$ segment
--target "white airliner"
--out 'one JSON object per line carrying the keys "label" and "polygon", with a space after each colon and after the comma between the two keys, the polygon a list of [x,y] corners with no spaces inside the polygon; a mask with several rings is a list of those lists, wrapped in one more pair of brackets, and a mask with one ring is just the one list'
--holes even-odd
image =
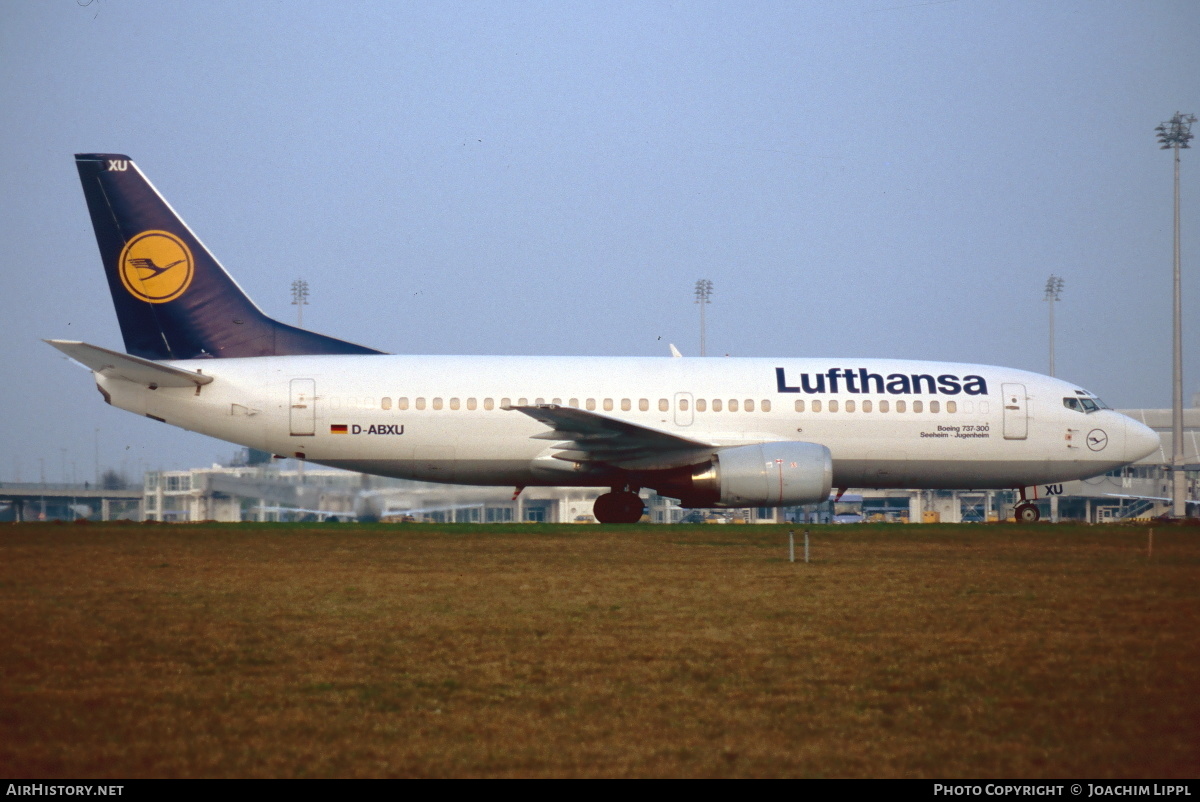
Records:
{"label": "white airliner", "polygon": [[[76,160],[127,350],[126,354],[75,341],[47,341],[93,371],[99,391],[109,404],[166,423],[279,455],[379,475],[460,484],[588,486],[612,488],[597,499],[593,512],[602,523],[636,522],[644,509],[637,491],[647,486],[690,507],[790,506],[825,501],[833,488],[1019,489],[1095,476],[1142,458],[1160,446],[1153,430],[1107,408],[1095,395],[1065,381],[1024,371],[983,365],[878,359],[599,358],[390,355],[271,320],[254,305],[126,155],[81,153]],[[1018,520],[1037,521],[1039,508],[1027,501],[1017,507]]]}

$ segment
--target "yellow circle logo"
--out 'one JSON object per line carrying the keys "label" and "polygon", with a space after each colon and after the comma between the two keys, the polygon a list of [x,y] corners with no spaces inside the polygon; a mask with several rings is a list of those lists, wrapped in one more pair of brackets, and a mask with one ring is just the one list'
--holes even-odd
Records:
{"label": "yellow circle logo", "polygon": [[125,245],[119,260],[119,272],[123,285],[129,293],[140,300],[153,304],[169,302],[179,297],[190,286],[194,273],[194,260],[189,249],[180,238],[168,232],[151,230],[138,234]]}

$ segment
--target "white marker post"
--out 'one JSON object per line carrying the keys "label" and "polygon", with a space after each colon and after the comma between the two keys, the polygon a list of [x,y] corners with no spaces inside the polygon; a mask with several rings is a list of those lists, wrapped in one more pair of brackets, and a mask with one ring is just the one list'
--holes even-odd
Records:
{"label": "white marker post", "polygon": [[794,545],[794,530],[789,530],[789,562],[793,563],[795,562]]}
{"label": "white marker post", "polygon": [[806,564],[809,562],[809,530],[806,529],[804,535],[804,560]]}

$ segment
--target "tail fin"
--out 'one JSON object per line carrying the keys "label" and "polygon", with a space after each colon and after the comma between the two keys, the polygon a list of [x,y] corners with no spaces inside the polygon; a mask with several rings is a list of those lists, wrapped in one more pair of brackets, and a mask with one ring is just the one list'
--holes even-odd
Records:
{"label": "tail fin", "polygon": [[116,154],[77,154],[75,158],[127,352],[147,359],[178,359],[313,354],[376,354],[381,352],[275,321],[258,309],[127,156]]}

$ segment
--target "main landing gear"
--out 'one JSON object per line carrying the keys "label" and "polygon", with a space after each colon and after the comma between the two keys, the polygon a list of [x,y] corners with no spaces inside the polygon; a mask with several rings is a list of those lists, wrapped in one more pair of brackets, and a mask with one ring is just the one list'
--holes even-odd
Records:
{"label": "main landing gear", "polygon": [[594,502],[593,514],[599,523],[635,523],[639,521],[644,511],[644,503],[634,488],[620,489],[614,487],[611,492],[600,495]]}
{"label": "main landing gear", "polygon": [[1014,516],[1017,523],[1028,524],[1037,523],[1040,519],[1040,511],[1037,505],[1027,500],[1025,487],[1019,488],[1021,502],[1014,508]]}

